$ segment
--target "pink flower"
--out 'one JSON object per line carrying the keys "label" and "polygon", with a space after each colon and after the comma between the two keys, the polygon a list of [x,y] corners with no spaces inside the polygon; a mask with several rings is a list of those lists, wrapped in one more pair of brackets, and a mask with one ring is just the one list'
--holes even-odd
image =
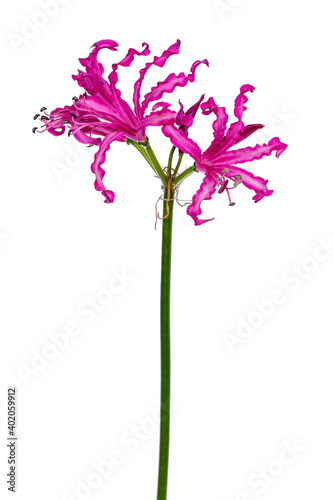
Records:
{"label": "pink flower", "polygon": [[[243,85],[235,102],[234,114],[238,120],[227,127],[228,116],[224,107],[217,106],[212,96],[200,105],[204,115],[215,114],[216,119],[213,123],[214,139],[206,151],[202,152],[199,146],[187,136],[187,130],[189,125],[188,112],[184,114],[181,107],[181,113],[177,115],[179,128],[172,124],[163,125],[162,131],[171,141],[173,145],[179,148],[182,152],[190,155],[195,161],[197,170],[203,172],[205,176],[199,189],[193,197],[191,205],[187,207],[187,212],[193,219],[196,226],[213,219],[199,219],[198,216],[202,213],[201,206],[202,201],[211,199],[217,188],[219,188],[219,194],[226,190],[231,206],[232,204],[229,191],[241,183],[246,187],[255,191],[253,199],[256,203],[265,196],[269,196],[274,192],[267,188],[268,181],[234,165],[258,159],[271,154],[275,150],[277,158],[286,149],[287,145],[283,143],[276,137],[272,138],[267,144],[241,149],[229,150],[234,146],[263,126],[259,124],[245,126],[242,120],[243,113],[246,109],[245,104],[248,100],[245,93],[249,91],[253,92],[254,87],[249,85]],[[229,181],[234,183],[234,187],[228,187]]]}
{"label": "pink flower", "polygon": [[[50,114],[45,113],[46,108],[42,108],[43,116],[35,115],[35,119],[39,117],[43,124],[40,132],[47,131],[56,136],[62,135],[69,128],[68,135],[72,134],[79,141],[85,144],[99,146],[90,169],[96,175],[95,188],[105,196],[105,203],[114,202],[114,191],[106,190],[103,181],[105,172],[101,166],[105,161],[107,151],[113,141],[125,141],[129,139],[138,142],[144,142],[146,138],[146,127],[151,126],[160,126],[174,123],[177,114],[169,109],[170,104],[162,101],[156,102],[148,112],[148,106],[162,97],[164,93],[172,93],[177,86],[183,87],[189,82],[194,82],[196,67],[202,63],[209,65],[207,60],[194,62],[188,75],[181,73],[177,76],[173,73],[150,90],[140,102],[140,91],[144,77],[151,66],[163,67],[171,55],[179,53],[180,41],[178,40],[159,56],[155,56],[152,62],[147,63],[140,71],[140,76],[134,85],[133,102],[133,109],[121,96],[121,92],[116,86],[118,79],[117,70],[119,66],[129,67],[136,56],[146,56],[150,54],[149,46],[145,42],[141,52],[131,48],[122,60],[112,65],[112,70],[107,80],[103,77],[104,69],[102,65],[98,60],[98,54],[101,49],[106,48],[113,51],[117,50],[118,44],[112,40],[102,40],[93,45],[93,49],[87,58],[79,60],[85,71],[79,70],[78,75],[73,75],[73,79],[85,90],[85,94],[73,98],[73,104],[54,109]],[[34,126],[33,133],[38,129]]]}

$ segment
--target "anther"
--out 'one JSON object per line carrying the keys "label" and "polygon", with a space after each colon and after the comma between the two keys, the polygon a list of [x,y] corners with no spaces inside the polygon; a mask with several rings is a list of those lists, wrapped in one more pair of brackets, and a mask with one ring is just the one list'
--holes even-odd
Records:
{"label": "anther", "polygon": [[33,133],[35,133],[38,128],[39,127],[34,127],[32,130]]}
{"label": "anther", "polygon": [[71,137],[69,136],[73,133],[72,132],[70,129],[68,132],[68,137]]}
{"label": "anther", "polygon": [[45,121],[46,119],[46,121],[50,120],[47,116],[43,115],[40,117],[42,118],[40,119]]}
{"label": "anther", "polygon": [[87,100],[88,94],[87,96],[87,92],[86,93],[85,91],[84,96]]}
{"label": "anther", "polygon": [[66,120],[62,121],[62,123],[63,125],[68,124],[70,124],[70,121]]}
{"label": "anther", "polygon": [[74,96],[73,95],[72,100],[77,101],[78,101],[78,97]]}
{"label": "anther", "polygon": [[242,184],[243,181],[240,179],[238,181],[234,183],[234,187],[236,187],[241,184]]}
{"label": "anther", "polygon": [[236,179],[240,179],[243,177],[240,175],[234,175],[233,177]]}
{"label": "anther", "polygon": [[218,194],[220,194],[225,190],[227,186],[229,181],[227,180],[226,179],[218,191]]}
{"label": "anther", "polygon": [[40,110],[40,112],[42,112],[46,110],[47,108],[46,107],[42,107]]}
{"label": "anther", "polygon": [[222,173],[228,173],[228,169],[226,168],[225,167],[222,171]]}
{"label": "anther", "polygon": [[74,113],[70,113],[70,115],[77,119],[77,117]]}
{"label": "anther", "polygon": [[235,202],[231,202],[230,204],[229,202],[229,206],[234,206],[235,204]]}
{"label": "anther", "polygon": [[40,115],[40,114],[36,114],[33,118],[35,121]]}

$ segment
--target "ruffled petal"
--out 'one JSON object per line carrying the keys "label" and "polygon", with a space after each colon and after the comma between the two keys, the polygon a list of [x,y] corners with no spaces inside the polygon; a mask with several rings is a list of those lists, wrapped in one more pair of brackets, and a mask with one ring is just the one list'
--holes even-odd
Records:
{"label": "ruffled petal", "polygon": [[98,96],[102,100],[108,102],[112,96],[112,93],[108,83],[103,77],[104,69],[102,64],[97,59],[99,51],[104,48],[107,48],[113,51],[116,51],[118,46],[117,42],[110,40],[101,40],[93,45],[94,48],[87,58],[80,58],[79,61],[82,66],[86,68],[86,72],[79,71],[78,75],[72,75],[73,80],[77,81],[79,85],[85,89],[89,93],[93,93]]}
{"label": "ruffled petal", "polygon": [[154,111],[160,108],[165,109],[170,107],[171,106],[170,104],[166,102],[161,101],[157,103],[152,107],[152,111]]}
{"label": "ruffled petal", "polygon": [[[254,147],[249,147],[226,152],[222,152],[215,156],[214,159],[209,161],[209,164],[213,166],[219,166],[226,167],[231,164],[238,163],[242,163],[255,160],[256,159],[260,159],[264,156],[269,156],[274,150],[276,153],[276,157],[278,157],[284,152],[287,147],[287,145],[281,142],[278,137],[274,137],[266,144],[262,145],[257,145]],[[205,152],[202,157],[205,161]]]}
{"label": "ruffled petal", "polygon": [[234,112],[236,118],[238,118],[238,121],[231,124],[225,136],[222,141],[217,141],[214,145],[214,140],[207,153],[212,159],[219,155],[223,152],[228,150],[237,142],[240,136],[244,131],[245,127],[242,121],[242,117],[243,113],[246,109],[245,105],[248,100],[247,96],[245,94],[248,92],[253,92],[255,88],[250,85],[243,85],[240,89],[240,93],[237,97],[235,101],[235,105]]}
{"label": "ruffled petal", "polygon": [[144,48],[141,53],[135,49],[131,48],[129,49],[127,55],[119,62],[112,65],[113,69],[117,70],[118,66],[129,67],[133,61],[135,56],[135,55],[140,56],[146,56],[150,54],[150,50],[148,44],[144,42],[142,45]]}
{"label": "ruffled petal", "polygon": [[240,134],[236,142],[234,143],[236,144],[242,141],[251,135],[258,130],[264,127],[264,125],[260,124],[253,124],[245,126],[244,130]]}
{"label": "ruffled petal", "polygon": [[116,88],[118,77],[117,70],[119,66],[129,67],[133,61],[135,56],[146,56],[150,54],[149,46],[146,42],[141,45],[145,48],[140,52],[135,49],[131,48],[128,51],[125,57],[119,62],[112,65],[112,71],[109,76],[109,80],[111,89],[113,96],[112,101],[117,113],[121,116],[122,120],[130,123],[133,129],[138,128],[138,121],[135,116],[131,108],[128,103],[121,98],[121,94],[120,90]]}
{"label": "ruffled petal", "polygon": [[217,119],[213,122],[213,126],[214,134],[213,132],[214,139],[209,147],[206,152],[207,155],[219,148],[225,137],[225,133],[227,125],[228,120],[228,116],[226,113],[225,107],[221,107],[217,105],[211,96],[207,101],[201,104],[201,108],[204,115],[208,115],[213,112]]}
{"label": "ruffled petal", "polygon": [[200,225],[209,221],[213,220],[215,218],[209,219],[199,219],[198,217],[202,212],[201,207],[201,203],[205,200],[211,200],[212,196],[216,190],[216,180],[211,174],[206,174],[200,187],[193,197],[191,205],[188,206],[187,210],[187,214],[192,217],[196,226]]}
{"label": "ruffled petal", "polygon": [[73,137],[81,143],[89,145],[98,145],[101,143],[102,139],[100,137],[94,138],[96,137],[91,137],[91,132],[88,128],[88,130],[83,130],[85,129],[78,127],[76,130],[74,126],[70,129],[72,130]]}
{"label": "ruffled petal", "polygon": [[97,60],[97,56],[99,51],[104,48],[107,48],[113,51],[117,51],[118,43],[113,40],[105,39],[106,40],[101,40],[92,45],[93,50],[87,58],[80,58],[79,60],[82,66],[83,66],[87,69],[97,69],[98,65],[102,68],[102,72],[104,71],[103,66]]}
{"label": "ruffled petal", "polygon": [[153,65],[160,67],[163,67],[166,62],[170,56],[174,55],[179,53],[180,41],[181,40],[177,40],[176,42],[163,52],[161,56],[155,56],[153,61],[149,63],[146,63],[145,67],[140,70],[140,74],[139,79],[135,82],[134,87],[133,100],[134,104],[135,114],[140,118],[142,118],[143,114],[141,110],[140,99],[140,93],[143,80],[149,68]]}
{"label": "ruffled petal", "polygon": [[178,148],[184,153],[188,154],[197,162],[201,159],[201,151],[198,145],[191,139],[187,137],[185,133],[177,128],[173,125],[167,125],[162,127],[162,131],[166,137],[167,137],[171,140],[172,144]]}
{"label": "ruffled petal", "polygon": [[167,109],[163,109],[163,110],[153,112],[148,115],[142,120],[140,125],[144,128],[148,127],[149,126],[162,126],[174,123],[176,118],[176,112]]}
{"label": "ruffled petal", "polygon": [[138,121],[131,108],[127,102],[122,99],[120,90],[116,88],[116,84],[118,80],[118,76],[115,70],[109,75],[110,86],[112,93],[112,104],[116,110],[116,114],[118,114],[122,121],[130,125],[134,132],[138,125]]}
{"label": "ruffled petal", "polygon": [[193,82],[195,78],[195,74],[196,68],[201,64],[210,65],[206,59],[202,61],[197,61],[192,64],[189,75],[185,75],[182,71],[178,76],[173,73],[168,76],[163,82],[158,82],[156,86],[151,89],[151,91],[146,94],[142,103],[142,113],[148,107],[149,103],[157,100],[161,98],[164,93],[172,93],[177,86],[182,87],[186,86],[187,82]]}
{"label": "ruffled petal", "polygon": [[252,173],[240,168],[232,166],[228,166],[228,171],[225,176],[234,181],[233,176],[241,176],[241,179],[244,186],[255,191],[256,195],[252,198],[256,203],[266,196],[270,196],[273,192],[273,190],[269,190],[267,187],[268,180],[263,179],[263,178],[258,176],[254,176]]}
{"label": "ruffled petal", "polygon": [[91,171],[96,175],[95,184],[95,189],[98,191],[102,191],[102,193],[105,197],[105,203],[113,203],[115,196],[114,191],[106,190],[103,183],[103,179],[105,174],[105,170],[101,166],[105,161],[106,153],[109,149],[110,145],[113,141],[122,139],[122,133],[115,132],[105,137],[99,147],[99,148],[94,157],[94,161],[91,166]]}

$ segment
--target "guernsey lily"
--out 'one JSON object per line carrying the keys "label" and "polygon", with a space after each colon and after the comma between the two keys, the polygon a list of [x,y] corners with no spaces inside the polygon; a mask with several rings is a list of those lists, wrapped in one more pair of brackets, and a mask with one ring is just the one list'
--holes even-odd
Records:
{"label": "guernsey lily", "polygon": [[[260,124],[243,125],[242,116],[246,109],[245,104],[248,100],[245,94],[254,90],[253,86],[243,85],[235,101],[234,115],[238,120],[227,129],[228,116],[224,107],[219,107],[211,97],[200,105],[203,115],[215,114],[216,119],[213,123],[213,134],[214,138],[207,150],[202,152],[198,144],[188,137],[188,129],[192,124],[193,110],[197,110],[202,98],[184,114],[182,103],[181,108],[177,115],[176,124],[167,124],[162,127],[162,131],[181,152],[189,154],[195,160],[195,169],[205,174],[202,184],[193,197],[192,202],[187,208],[187,212],[193,219],[196,225],[200,225],[213,219],[199,219],[198,216],[202,213],[201,206],[202,201],[211,199],[217,188],[219,193],[226,191],[230,205],[235,205],[231,200],[229,191],[242,183],[246,187],[255,191],[253,199],[256,203],[266,196],[270,195],[274,192],[266,187],[268,181],[234,165],[251,161],[269,155],[274,151],[278,158],[287,146],[276,137],[272,138],[267,144],[241,149],[229,150],[234,146],[264,126]],[[233,187],[229,187],[229,181],[233,182]]]}
{"label": "guernsey lily", "polygon": [[[275,136],[267,144],[241,149],[231,149],[236,145],[261,128],[261,124],[244,125],[242,118],[247,100],[246,93],[254,91],[254,86],[243,85],[236,100],[234,113],[237,120],[227,128],[228,117],[224,108],[217,105],[212,97],[205,101],[204,95],[185,112],[182,102],[178,111],[173,110],[170,104],[160,100],[165,93],[174,93],[177,87],[183,87],[194,81],[196,69],[202,63],[208,65],[207,59],[198,60],[193,63],[188,74],[170,74],[141,98],[142,83],[151,66],[163,67],[172,54],[178,54],[180,45],[179,40],[143,67],[134,85],[133,102],[126,102],[117,87],[119,66],[129,67],[136,56],[146,56],[150,54],[149,46],[144,42],[142,52],[130,48],[123,59],[113,64],[108,79],[104,78],[104,69],[97,57],[101,49],[117,50],[118,44],[111,40],[103,40],[94,44],[93,49],[87,58],[79,60],[83,68],[73,78],[84,91],[79,97],[74,97],[71,104],[55,109],[48,114],[44,106],[34,118],[41,120],[42,128],[34,127],[32,132],[49,132],[55,136],[61,136],[66,132],[81,143],[97,148],[91,168],[95,176],[95,189],[103,193],[106,203],[113,203],[115,196],[113,191],[106,189],[103,179],[106,171],[102,168],[108,149],[113,141],[125,142],[135,147],[145,159],[162,183],[163,194],[160,198],[163,202],[162,243],[160,319],[161,390],[160,395],[160,437],[157,500],[167,500],[167,492],[169,455],[171,375],[170,334],[170,296],[172,229],[174,200],[178,201],[179,186],[187,177],[198,171],[204,174],[203,182],[187,208],[187,212],[198,226],[212,219],[200,219],[202,201],[211,199],[216,190],[220,193],[225,191],[232,206],[230,191],[240,184],[255,191],[253,198],[255,202],[273,193],[267,187],[268,181],[236,166],[266,156],[275,151],[277,157],[288,147]],[[213,140],[205,152],[188,136],[199,110],[205,115],[214,114],[213,131]],[[149,126],[161,127],[161,137],[171,139],[171,148],[168,159],[162,167],[150,146],[146,131]],[[179,171],[185,153],[193,159],[194,165]],[[173,168],[173,157],[178,148],[178,160]]]}

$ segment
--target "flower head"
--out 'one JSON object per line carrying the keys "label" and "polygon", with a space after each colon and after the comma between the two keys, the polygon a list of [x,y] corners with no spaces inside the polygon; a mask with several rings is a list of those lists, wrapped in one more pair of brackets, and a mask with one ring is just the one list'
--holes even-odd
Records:
{"label": "flower head", "polygon": [[[211,97],[200,105],[203,115],[215,114],[216,118],[212,125],[214,138],[207,150],[202,152],[198,144],[187,136],[188,128],[191,124],[188,119],[188,112],[183,114],[183,107],[177,116],[179,128],[172,124],[163,125],[162,131],[170,139],[174,146],[178,147],[182,152],[190,155],[196,163],[196,169],[205,174],[202,184],[193,197],[191,205],[187,207],[187,212],[193,219],[196,226],[213,219],[199,219],[198,216],[202,213],[201,206],[202,201],[211,199],[217,188],[219,193],[226,191],[230,205],[235,205],[231,200],[229,191],[241,183],[246,187],[255,191],[253,199],[256,203],[265,196],[269,196],[274,192],[267,188],[268,181],[234,165],[263,158],[275,151],[276,157],[280,156],[287,146],[276,137],[272,138],[267,144],[239,149],[229,150],[234,146],[262,127],[261,124],[244,125],[242,118],[243,113],[246,109],[245,105],[247,101],[246,92],[253,92],[254,87],[249,85],[243,85],[235,101],[234,115],[238,119],[227,128],[228,116],[224,107],[219,107]],[[228,184],[231,180],[233,187]]]}
{"label": "flower head", "polygon": [[[134,85],[133,100],[133,108],[122,98],[120,90],[116,86],[118,79],[117,70],[119,66],[129,67],[133,61],[135,56],[148,56],[150,52],[148,44],[144,43],[142,52],[130,48],[124,58],[117,63],[113,64],[108,79],[104,79],[104,68],[98,60],[99,51],[105,48],[113,51],[117,50],[118,44],[112,40],[102,40],[94,44],[93,49],[87,58],[78,60],[85,69],[72,77],[85,92],[78,97],[73,97],[73,103],[62,108],[56,108],[48,115],[42,107],[43,115],[35,115],[35,119],[39,118],[43,123],[40,132],[47,131],[56,136],[63,135],[68,128],[68,134],[74,136],[79,142],[92,146],[99,146],[90,169],[96,175],[95,188],[104,195],[106,204],[113,202],[115,196],[113,192],[105,188],[103,181],[105,172],[101,166],[105,161],[107,151],[113,141],[125,141],[129,139],[136,142],[144,142],[146,138],[146,127],[151,126],[161,126],[175,123],[177,113],[169,109],[170,104],[158,100],[166,93],[172,93],[176,87],[183,87],[189,82],[194,82],[196,68],[202,63],[208,65],[207,60],[195,61],[186,76],[183,72],[178,75],[172,73],[163,81],[159,82],[141,99],[141,86],[147,72],[151,66],[163,67],[170,56],[179,53],[180,41],[178,40],[159,56],[155,56],[153,61],[147,63],[140,71],[140,76]],[[148,106],[155,102],[149,112]],[[34,133],[38,127],[33,128]]]}

